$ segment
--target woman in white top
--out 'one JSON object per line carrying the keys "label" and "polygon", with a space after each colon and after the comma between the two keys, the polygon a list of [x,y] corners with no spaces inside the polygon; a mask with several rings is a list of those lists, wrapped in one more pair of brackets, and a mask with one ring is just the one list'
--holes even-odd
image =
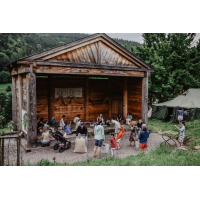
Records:
{"label": "woman in white top", "polygon": [[121,126],[120,123],[112,118],[111,119],[111,123],[116,125],[114,126],[115,130],[115,134],[119,133],[118,132],[118,129],[122,127]]}
{"label": "woman in white top", "polygon": [[63,115],[60,121],[60,128],[61,126],[63,130],[65,126],[64,119],[64,118],[67,116]]}

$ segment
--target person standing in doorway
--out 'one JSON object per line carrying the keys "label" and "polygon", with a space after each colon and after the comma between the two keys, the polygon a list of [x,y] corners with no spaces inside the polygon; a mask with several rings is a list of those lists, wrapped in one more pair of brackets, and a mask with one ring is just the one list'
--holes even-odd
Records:
{"label": "person standing in doorway", "polygon": [[178,114],[178,119],[180,125],[182,120],[183,122],[183,114],[184,112],[182,108],[180,107],[178,111],[177,110]]}
{"label": "person standing in doorway", "polygon": [[97,126],[95,126],[94,131],[95,144],[94,151],[94,157],[96,157],[96,153],[98,148],[98,152],[97,155],[98,153],[98,158],[101,158],[101,148],[104,140],[105,140],[104,128],[102,125],[101,127],[102,121],[99,121]]}

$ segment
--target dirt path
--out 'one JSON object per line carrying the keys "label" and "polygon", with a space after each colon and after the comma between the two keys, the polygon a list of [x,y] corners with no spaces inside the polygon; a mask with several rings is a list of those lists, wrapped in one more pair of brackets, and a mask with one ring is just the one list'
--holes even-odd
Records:
{"label": "dirt path", "polygon": [[[73,153],[74,147],[74,143],[72,143],[72,145],[70,149],[65,151],[62,153],[53,150],[53,147],[45,151],[45,147],[41,149],[39,150],[41,151],[34,151],[27,153],[26,154],[22,147],[21,149],[21,153],[23,161],[25,164],[29,162],[30,163],[36,163],[42,159],[46,159],[50,161],[52,161],[52,157],[56,157],[56,161],[62,163],[66,163],[70,164],[76,162],[81,162],[93,157],[94,140],[90,140],[89,142],[88,140],[88,153],[83,154]],[[121,150],[117,150],[116,156],[120,158],[122,158],[131,155],[137,155],[138,151],[136,150],[135,146],[129,146],[129,136],[130,132],[127,132],[124,136],[121,142]],[[161,142],[163,142],[162,136],[156,133],[151,133],[149,138],[148,141],[148,152],[156,147],[160,145]],[[9,159],[11,164],[15,165],[16,161],[16,142],[13,140],[9,142],[11,143],[10,147],[10,154]],[[5,150],[5,156],[7,157],[8,154],[7,143],[6,141]],[[110,137],[110,135],[106,135],[106,143],[109,143]],[[5,164],[8,163],[6,159]],[[106,156],[101,156],[104,157]]]}

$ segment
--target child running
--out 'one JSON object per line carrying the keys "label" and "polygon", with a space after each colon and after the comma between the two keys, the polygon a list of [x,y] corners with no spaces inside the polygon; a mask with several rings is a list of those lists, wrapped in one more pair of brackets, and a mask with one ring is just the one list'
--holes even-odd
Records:
{"label": "child running", "polygon": [[131,132],[129,137],[130,145],[131,146],[132,141],[134,141],[134,145],[135,147],[136,133],[136,127],[134,123],[132,126],[131,124]]}
{"label": "child running", "polygon": [[122,135],[122,131],[121,130],[123,129],[119,128],[118,130],[117,137],[117,150],[118,150],[122,149],[119,147],[121,147],[120,143]]}
{"label": "child running", "polygon": [[116,141],[118,140],[114,137],[114,133],[111,133],[111,141],[110,139],[111,147],[111,157],[115,157],[117,145]]}

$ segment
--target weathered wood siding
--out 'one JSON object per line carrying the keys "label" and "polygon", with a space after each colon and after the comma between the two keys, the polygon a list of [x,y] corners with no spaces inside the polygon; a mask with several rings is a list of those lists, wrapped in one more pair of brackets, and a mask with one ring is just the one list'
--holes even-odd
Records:
{"label": "weathered wood siding", "polygon": [[122,116],[123,108],[123,88],[124,78],[122,77],[112,77],[111,86],[112,90],[111,88],[112,100],[112,117],[116,118],[118,114],[121,114]]}
{"label": "weathered wood siding", "polygon": [[37,117],[40,118],[48,119],[48,79],[46,78],[37,78],[36,83],[36,89],[37,105]]}
{"label": "weathered wood siding", "polygon": [[137,120],[141,119],[142,105],[142,78],[128,78],[128,112],[130,112],[133,116],[133,120]]}
{"label": "weathered wood siding", "polygon": [[102,112],[103,116],[104,119],[108,118],[109,110],[109,88],[109,80],[107,79],[89,79],[89,99],[90,97],[89,104],[89,119],[94,120],[96,120],[98,115]]}

